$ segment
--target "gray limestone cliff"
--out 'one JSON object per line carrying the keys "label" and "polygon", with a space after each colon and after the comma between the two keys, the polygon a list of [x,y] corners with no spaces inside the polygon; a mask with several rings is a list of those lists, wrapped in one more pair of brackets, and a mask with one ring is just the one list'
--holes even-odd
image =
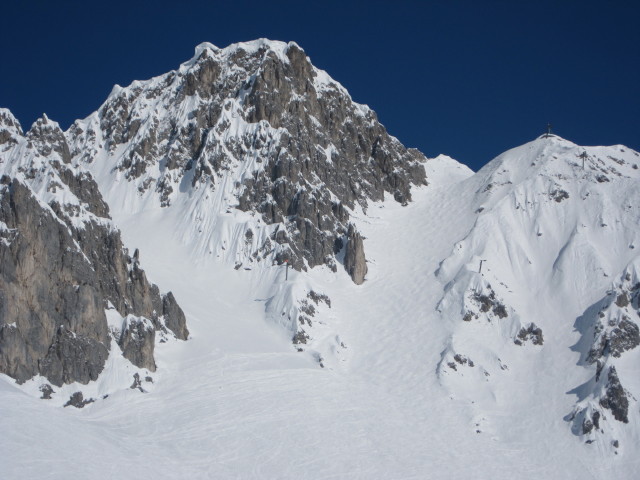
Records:
{"label": "gray limestone cliff", "polygon": [[352,224],[350,224],[348,229],[345,255],[344,260],[344,265],[347,272],[358,286],[363,283],[368,269],[367,268],[364,250],[364,245],[362,237]]}
{"label": "gray limestone cliff", "polygon": [[[109,219],[109,210],[90,174],[83,169],[70,164],[69,147],[59,126],[45,117],[39,119],[24,136],[18,123],[8,110],[0,110],[0,371],[21,383],[39,374],[57,386],[73,382],[87,383],[98,378],[110,353],[112,333],[106,320],[105,309],[113,307],[124,318],[121,333],[115,340],[129,360],[138,367],[156,370],[153,355],[155,331],[172,331],[177,338],[186,339],[188,334],[183,313],[172,294],[161,295],[157,286],[148,281],[144,272],[123,246],[120,234]],[[145,320],[131,321],[132,315]],[[141,321],[147,329],[138,328]]]}

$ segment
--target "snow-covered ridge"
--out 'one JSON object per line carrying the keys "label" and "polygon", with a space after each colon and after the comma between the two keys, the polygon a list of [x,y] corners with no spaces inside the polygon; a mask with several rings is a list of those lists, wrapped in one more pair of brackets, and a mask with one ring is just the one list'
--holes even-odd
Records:
{"label": "snow-covered ridge", "polygon": [[[7,109],[1,113],[3,117],[10,119],[9,125],[17,125],[14,130],[4,130],[9,133],[4,142],[6,146],[4,151],[0,151],[0,174],[19,179],[24,185],[28,186],[43,208],[54,213],[51,205],[59,205],[68,215],[69,221],[77,228],[83,228],[87,222],[95,222],[112,228],[107,209],[94,209],[76,196],[61,176],[68,174],[80,178],[86,177],[90,182],[90,175],[82,166],[69,164],[69,154],[62,131],[57,122],[48,119],[46,115],[36,120],[29,131],[23,135],[17,121]],[[54,217],[62,221],[55,213]]]}
{"label": "snow-covered ridge", "polygon": [[[452,325],[452,334],[437,369],[441,383],[454,394],[488,406],[503,394],[510,377],[528,371],[534,376],[552,359],[581,378],[586,374],[573,367],[581,358],[586,358],[599,340],[593,336],[594,327],[602,335],[603,330],[575,320],[604,295],[606,305],[616,305],[607,293],[612,278],[619,277],[628,265],[636,261],[640,219],[640,154],[623,146],[601,147],[582,147],[556,136],[544,136],[500,155],[473,176],[452,188],[467,201],[461,221],[469,222],[466,232],[455,244],[436,272],[445,290],[437,308],[444,319]],[[577,389],[576,378],[558,378],[553,388],[558,402],[564,404],[564,416],[572,422],[574,433],[592,443],[596,430],[610,431],[602,440],[601,451],[612,453],[623,438],[627,444],[638,428],[605,421],[602,412],[610,398],[624,398],[629,391],[629,402],[638,395],[634,382],[622,367],[622,374],[602,366],[605,370],[598,382],[592,380]],[[610,327],[619,328],[619,314]],[[634,275],[626,271],[621,277],[631,279]]]}
{"label": "snow-covered ridge", "polygon": [[223,48],[220,48],[208,42],[203,42],[195,47],[195,55],[188,61],[182,64],[182,66],[192,66],[202,55],[205,50],[218,55],[223,58],[227,58],[241,51],[250,54],[254,54],[261,50],[266,50],[274,52],[282,62],[288,62],[287,52],[289,48],[294,47],[301,49],[295,42],[286,42],[270,40],[265,38],[262,38],[251,41],[235,43]]}

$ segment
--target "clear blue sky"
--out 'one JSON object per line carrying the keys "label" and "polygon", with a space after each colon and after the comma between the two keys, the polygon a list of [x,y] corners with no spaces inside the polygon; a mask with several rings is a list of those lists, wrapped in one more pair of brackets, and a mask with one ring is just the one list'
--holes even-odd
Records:
{"label": "clear blue sky", "polygon": [[316,66],[325,70],[349,90],[354,100],[372,107],[390,133],[431,157],[444,152],[476,169],[505,150],[542,134],[549,120],[558,134],[579,144],[623,144],[640,150],[640,1],[523,1],[519,0],[377,1],[203,1],[95,2],[34,0],[5,2],[0,17],[1,66],[0,71],[0,105],[11,109],[26,129],[43,112],[66,128],[75,118],[83,118],[99,107],[116,83],[121,85],[167,72],[192,56],[195,45],[206,40],[220,46],[262,37],[300,43]]}

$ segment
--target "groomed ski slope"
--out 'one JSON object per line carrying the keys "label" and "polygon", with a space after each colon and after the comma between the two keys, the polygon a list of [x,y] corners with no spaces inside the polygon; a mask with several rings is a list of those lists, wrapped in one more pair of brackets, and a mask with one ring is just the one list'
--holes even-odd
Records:
{"label": "groomed ski slope", "polygon": [[[371,205],[366,213],[355,214],[363,236],[370,270],[363,286],[355,286],[342,269],[317,268],[306,273],[289,272],[289,283],[308,282],[331,298],[332,306],[326,319],[329,335],[337,334],[346,347],[331,358],[323,369],[309,352],[295,352],[287,329],[265,319],[265,303],[285,281],[282,267],[234,270],[229,262],[198,261],[174,231],[177,211],[143,211],[132,216],[116,209],[112,212],[129,248],[141,247],[141,260],[151,280],[174,292],[187,317],[191,338],[186,342],[172,342],[157,349],[158,370],[150,394],[125,389],[82,409],[50,407],[46,402],[26,395],[8,380],[0,383],[0,461],[3,478],[81,478],[342,479],[421,479],[632,478],[640,463],[637,445],[625,445],[625,455],[604,454],[572,434],[564,418],[576,400],[562,388],[571,373],[561,368],[566,362],[575,367],[580,355],[568,349],[580,336],[568,326],[566,338],[550,339],[542,349],[509,358],[509,374],[500,375],[485,389],[479,389],[477,380],[448,385],[437,374],[437,365],[456,332],[455,325],[436,311],[446,285],[434,273],[452,253],[452,246],[469,234],[476,220],[471,172],[448,158],[440,157],[426,164],[431,185],[414,191],[414,201],[405,208],[392,201]],[[492,331],[478,329],[476,343],[491,342]],[[570,385],[578,385],[589,376],[584,371],[584,379],[571,378]]]}

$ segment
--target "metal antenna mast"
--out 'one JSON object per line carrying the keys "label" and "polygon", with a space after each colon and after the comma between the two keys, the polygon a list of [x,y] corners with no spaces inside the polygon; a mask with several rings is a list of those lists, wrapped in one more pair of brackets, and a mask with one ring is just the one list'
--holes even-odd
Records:
{"label": "metal antenna mast", "polygon": [[477,273],[481,273],[482,271],[483,262],[487,261],[485,260],[487,259],[481,259],[480,261],[479,272]]}
{"label": "metal antenna mast", "polygon": [[588,156],[586,152],[587,151],[583,151],[580,157],[582,160],[582,165],[583,171],[585,168],[585,161],[588,157]]}

